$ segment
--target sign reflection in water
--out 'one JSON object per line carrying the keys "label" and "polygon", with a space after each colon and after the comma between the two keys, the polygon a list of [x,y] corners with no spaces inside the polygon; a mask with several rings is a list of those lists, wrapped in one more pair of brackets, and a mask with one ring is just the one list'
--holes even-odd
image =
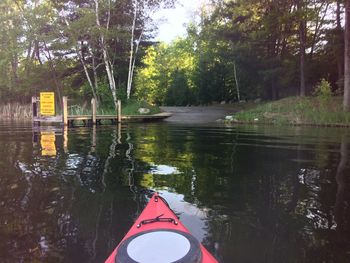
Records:
{"label": "sign reflection in water", "polygon": [[0,169],[2,173],[0,177],[0,259],[10,262],[102,262],[119,242],[142,210],[150,190],[160,191],[194,235],[205,244],[210,251],[223,262],[258,262],[262,259],[267,262],[347,262],[350,255],[349,188],[349,133],[344,129],[326,129],[254,127],[190,127],[161,124],[72,129],[55,132],[56,156],[42,156],[38,133],[37,143],[31,144],[32,128],[13,125],[0,125]]}
{"label": "sign reflection in water", "polygon": [[56,156],[56,151],[55,138],[56,136],[54,131],[42,131],[40,137],[41,150],[42,156]]}

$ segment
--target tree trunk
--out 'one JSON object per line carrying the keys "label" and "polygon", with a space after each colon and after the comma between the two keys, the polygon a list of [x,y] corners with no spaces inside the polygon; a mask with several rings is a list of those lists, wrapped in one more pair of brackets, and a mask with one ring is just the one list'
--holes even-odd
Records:
{"label": "tree trunk", "polygon": [[94,85],[92,81],[87,67],[84,59],[82,54],[80,52],[77,46],[76,48],[76,52],[83,67],[84,71],[85,74],[88,81],[90,87],[93,94],[93,96],[96,101],[97,107],[99,104],[99,102]]}
{"label": "tree trunk", "polygon": [[[326,17],[328,13],[328,9],[330,5],[330,3],[323,2],[320,7],[315,10],[317,13],[317,18],[315,23],[316,23],[314,32],[312,37],[310,54],[309,57],[310,61],[312,61],[314,53],[316,47],[316,43],[320,40],[319,39],[322,32],[321,30],[323,27],[325,20]],[[323,15],[321,18],[319,17],[322,11],[323,9]],[[325,8],[324,6],[325,3]]]}
{"label": "tree trunk", "polygon": [[137,41],[136,46],[134,54],[133,61],[131,69],[130,80],[130,92],[129,96],[131,93],[131,89],[133,81],[134,72],[136,60],[136,58],[138,51],[140,42],[142,38],[143,33],[143,29],[138,39],[138,43]]}
{"label": "tree trunk", "polygon": [[[108,58],[107,52],[106,48],[104,44],[102,44],[103,48],[102,47],[103,52],[103,56],[105,67],[106,70],[109,83],[109,85],[113,98],[114,105],[116,111],[118,108],[116,91],[116,87],[113,70],[113,67],[110,62]],[[101,42],[104,42],[103,37],[101,37]]]}
{"label": "tree trunk", "polygon": [[24,69],[25,72],[27,77],[29,76],[30,70],[31,58],[32,46],[32,42],[29,38],[28,43],[28,45],[26,58],[25,62]]}
{"label": "tree trunk", "polygon": [[236,66],[235,62],[233,62],[234,70],[234,74],[236,86],[237,96],[238,101],[239,103],[241,99],[240,98],[240,93],[238,79],[237,77]]}
{"label": "tree trunk", "polygon": [[299,0],[298,3],[298,9],[300,13],[301,16],[299,24],[299,30],[300,50],[300,96],[304,97],[306,92],[305,83],[305,53],[306,33],[306,22],[304,16],[304,5],[303,0]]}
{"label": "tree trunk", "polygon": [[345,0],[345,27],[344,42],[345,46],[344,59],[344,90],[343,107],[345,111],[350,111],[350,0]]}
{"label": "tree trunk", "polygon": [[132,65],[134,53],[134,35],[136,22],[137,14],[137,1],[133,1],[134,9],[134,14],[132,27],[131,34],[130,47],[129,66],[128,74],[127,91],[127,99],[131,98],[130,97],[131,89],[131,81],[132,75],[131,77],[132,71]]}
{"label": "tree trunk", "polygon": [[56,88],[57,95],[58,97],[59,105],[62,105],[62,97],[61,93],[62,85],[61,80],[58,78],[56,70],[54,66],[50,52],[46,44],[46,42],[43,42],[45,49],[46,50],[48,55],[46,57],[48,61],[48,62]]}
{"label": "tree trunk", "polygon": [[18,83],[19,78],[18,77],[18,56],[17,52],[13,52],[13,54],[11,62],[13,78],[13,84],[15,87]]}
{"label": "tree trunk", "polygon": [[98,87],[98,79],[97,70],[98,66],[96,66],[96,61],[93,51],[90,51],[90,53],[92,57],[92,66],[94,79],[94,83],[95,93],[94,95],[97,102],[97,105],[99,105],[100,99],[98,91],[99,90]]}
{"label": "tree trunk", "polygon": [[[341,44],[342,35],[341,16],[341,5],[340,1],[342,0],[337,0],[336,18],[336,22],[337,26],[336,27],[337,41],[337,45],[338,47],[340,42]],[[338,81],[342,79],[344,74],[344,63],[343,50],[339,47],[337,48],[336,49],[336,55],[338,74]]]}
{"label": "tree trunk", "polygon": [[341,28],[341,7],[340,9],[341,5],[341,0],[337,0],[337,3],[336,16],[337,29]]}
{"label": "tree trunk", "polygon": [[35,55],[37,59],[41,66],[42,64],[43,66],[42,60],[41,62],[40,53],[39,42],[40,41],[36,40],[34,41],[35,45],[34,49]]}
{"label": "tree trunk", "polygon": [[337,230],[342,230],[342,229],[344,225],[344,211],[345,205],[344,200],[344,196],[346,188],[346,169],[348,161],[348,149],[347,151],[348,145],[347,140],[345,135],[342,136],[342,137],[340,149],[340,161],[338,165],[336,176],[337,190],[336,197],[336,201],[334,207],[334,214],[335,218],[334,218],[337,225]]}

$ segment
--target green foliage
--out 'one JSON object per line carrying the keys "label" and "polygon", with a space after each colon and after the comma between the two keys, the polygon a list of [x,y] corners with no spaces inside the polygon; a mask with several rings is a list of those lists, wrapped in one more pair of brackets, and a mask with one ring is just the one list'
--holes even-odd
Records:
{"label": "green foliage", "polygon": [[189,95],[190,92],[185,74],[183,71],[181,71],[175,70],[177,71],[173,72],[171,77],[172,81],[172,82],[167,92],[165,100],[166,104],[169,105],[183,106],[189,103],[190,96]]}
{"label": "green foliage", "polygon": [[[188,95],[195,92],[192,76],[193,78],[195,67],[195,60],[193,43],[188,39],[177,39],[171,45],[161,44],[155,46],[151,46],[146,52],[143,62],[144,66],[138,69],[137,72],[135,81],[136,89],[135,95],[138,99],[147,101],[151,103],[161,105],[169,103],[176,105],[184,105],[189,103],[193,103]],[[182,97],[180,98],[174,98],[179,95]]]}
{"label": "green foliage", "polygon": [[350,125],[350,114],[346,113],[342,110],[341,97],[334,97],[330,100],[323,100],[318,97],[307,97],[303,98],[299,97],[290,97],[275,102],[263,103],[250,110],[239,112],[233,116],[234,120],[238,121],[256,123],[279,124],[283,124],[298,125],[302,124],[319,125],[336,125],[341,124],[346,125]]}
{"label": "green foliage", "polygon": [[[122,114],[125,115],[139,115],[141,114],[137,111],[141,108],[146,108],[150,110],[151,111],[145,115],[147,115],[156,114],[160,112],[160,108],[154,105],[150,105],[150,104],[144,101],[140,101],[132,99],[130,99],[130,100],[124,103],[122,103]],[[91,108],[89,104],[87,103],[83,103],[85,104],[74,104],[69,106],[68,109],[70,115],[91,115]],[[112,115],[116,114],[116,112],[113,104],[104,104],[97,108],[97,114],[104,115]],[[5,107],[2,109],[6,109]],[[1,116],[1,111],[0,114]]]}
{"label": "green foliage", "polygon": [[152,105],[144,101],[139,101],[130,99],[124,106],[122,103],[122,114],[125,115],[139,115],[141,114],[137,111],[141,108],[146,108],[150,110],[150,112],[146,114],[156,114],[160,112],[160,111],[159,107]]}
{"label": "green foliage", "polygon": [[329,82],[327,80],[323,79],[321,79],[321,81],[317,84],[315,88],[314,95],[320,98],[321,99],[327,99],[331,98],[332,94],[331,86]]}
{"label": "green foliage", "polygon": [[[306,87],[313,87],[319,79],[327,77],[330,82],[331,88],[335,89],[337,81],[337,59],[343,47],[340,31],[332,28],[331,20],[325,18],[330,6],[322,1],[307,2],[303,8],[298,8],[296,2],[292,0],[267,1],[263,2],[256,0],[238,1],[218,1],[209,9],[201,8],[199,24],[193,23],[188,26],[188,34],[184,39],[180,39],[168,45],[160,44],[148,50],[144,62],[143,68],[138,70],[136,86],[138,96],[153,103],[178,105],[179,94],[183,94],[185,85],[173,85],[178,81],[178,75],[173,73],[177,70],[183,71],[186,77],[190,95],[187,103],[180,101],[180,104],[206,104],[216,101],[237,101],[237,91],[239,87],[241,99],[252,100],[258,97],[268,99],[272,99],[299,94],[298,79],[300,79],[299,61],[300,41],[298,28],[302,20],[313,25],[317,23],[317,28],[307,28],[306,37],[306,48],[308,52],[306,59]],[[183,67],[178,61],[185,62],[185,58],[191,58],[191,68]],[[234,75],[234,65],[236,65],[237,79]]]}
{"label": "green foliage", "polygon": [[99,83],[97,93],[99,97],[101,104],[105,106],[106,108],[108,105],[113,108],[113,98],[111,95],[109,86],[108,82],[106,78],[103,78]]}
{"label": "green foliage", "polygon": [[325,79],[321,79],[321,81],[317,84],[315,88],[314,95],[319,99],[320,103],[320,107],[321,107],[325,110],[327,110],[327,107],[332,97],[332,92],[330,83],[326,80]]}
{"label": "green foliage", "polygon": [[[39,1],[21,0],[19,1],[3,0],[0,4],[0,93],[3,103],[9,101],[30,102],[30,97],[44,90],[56,91],[56,95],[68,95],[73,99],[90,100],[95,92],[102,103],[111,104],[112,100],[111,91],[106,80],[105,62],[103,58],[103,50],[107,52],[110,64],[114,71],[114,80],[119,84],[118,91],[118,99],[124,100],[128,69],[129,50],[131,34],[130,26],[133,20],[133,0],[109,1],[99,1],[99,19],[101,26],[96,23],[95,1],[80,0],[62,1],[43,0]],[[146,41],[148,34],[152,28],[146,24],[152,21],[150,14],[162,6],[172,6],[173,0],[148,0],[139,1],[135,32],[138,36],[142,30]],[[104,49],[101,46],[101,33],[104,37]],[[108,31],[106,25],[107,19],[109,22]],[[90,83],[96,86],[94,91]],[[92,81],[88,81],[87,73]],[[138,58],[136,64],[140,63]],[[110,18],[106,17],[110,13]]]}

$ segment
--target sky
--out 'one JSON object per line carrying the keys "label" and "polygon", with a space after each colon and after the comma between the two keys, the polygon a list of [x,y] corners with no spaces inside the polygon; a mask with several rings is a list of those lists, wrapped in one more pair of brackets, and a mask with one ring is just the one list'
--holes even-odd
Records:
{"label": "sky", "polygon": [[161,10],[156,13],[153,18],[157,21],[159,32],[155,39],[159,41],[170,42],[178,36],[184,36],[186,33],[186,24],[193,20],[195,11],[199,8],[200,4],[204,0],[178,0],[178,2],[175,6],[175,8],[171,9]]}

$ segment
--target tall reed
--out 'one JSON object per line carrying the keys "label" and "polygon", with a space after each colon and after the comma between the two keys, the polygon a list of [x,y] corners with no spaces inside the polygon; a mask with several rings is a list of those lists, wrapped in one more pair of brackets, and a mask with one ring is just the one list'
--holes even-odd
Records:
{"label": "tall reed", "polygon": [[9,104],[0,105],[0,119],[4,119],[9,120],[11,119],[16,120],[30,120],[32,117],[32,112],[31,105],[29,104],[25,104],[25,105],[17,103],[7,103]]}

